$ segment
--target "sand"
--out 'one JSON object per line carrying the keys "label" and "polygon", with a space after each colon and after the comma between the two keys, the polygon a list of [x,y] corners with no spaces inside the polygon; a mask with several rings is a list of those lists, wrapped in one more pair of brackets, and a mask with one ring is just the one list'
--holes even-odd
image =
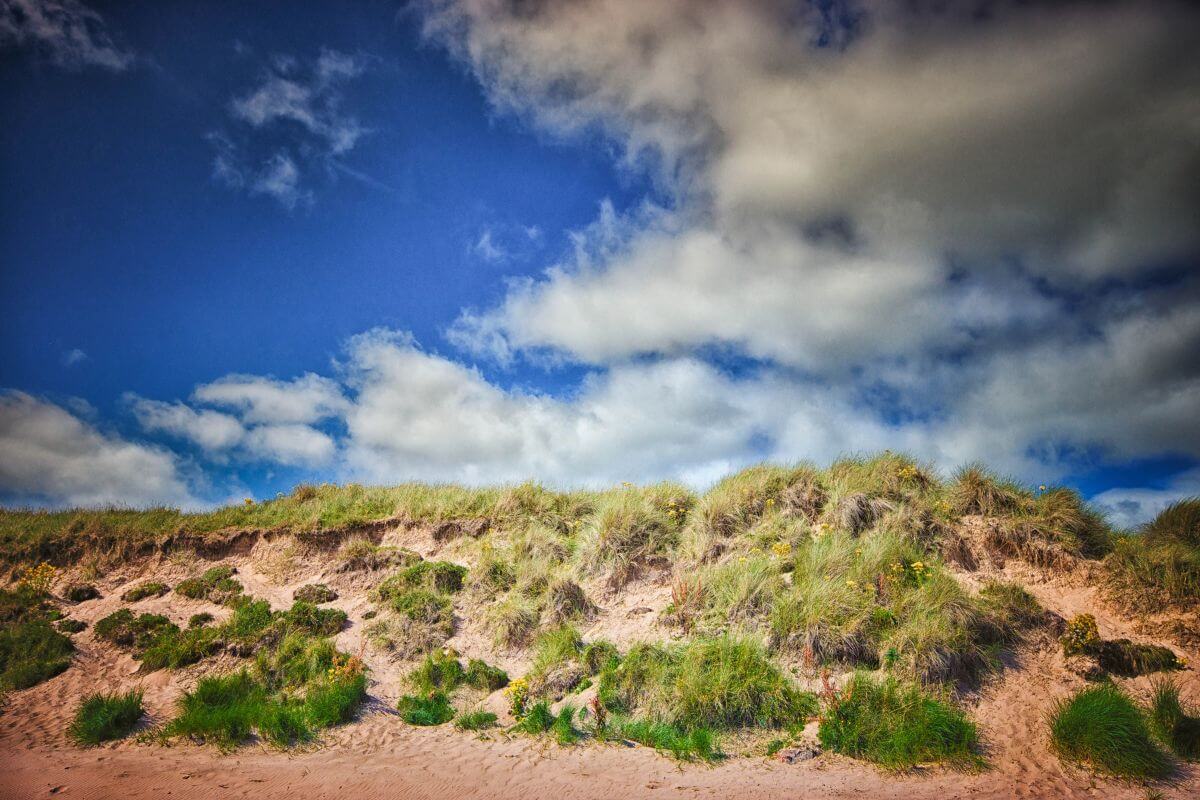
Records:
{"label": "sand", "polygon": [[[367,580],[336,572],[327,558],[297,558],[285,542],[261,542],[248,552],[209,563],[159,559],[109,575],[98,582],[104,597],[69,608],[71,616],[93,623],[122,605],[120,592],[151,575],[173,582],[215,562],[235,566],[248,593],[269,599],[274,607],[289,605],[294,588],[321,579],[341,592],[332,604],[349,612],[351,625],[337,637],[341,649],[362,654],[371,669],[370,700],[357,722],[328,731],[317,746],[284,752],[252,744],[227,755],[197,745],[178,743],[168,747],[129,740],[85,750],[71,745],[64,734],[80,698],[89,691],[143,687],[149,727],[169,717],[175,701],[213,662],[180,671],[139,674],[134,659],[94,639],[90,628],[74,637],[79,651],[70,670],[38,686],[11,694],[0,718],[0,800],[56,796],[80,798],[168,798],[278,797],[290,800],[368,798],[620,800],[627,798],[897,798],[902,800],[1034,797],[1089,798],[1145,798],[1146,786],[1096,778],[1082,770],[1062,765],[1049,750],[1046,716],[1054,701],[1085,684],[1067,669],[1053,637],[1037,635],[1014,652],[1002,672],[964,702],[979,726],[989,768],[972,774],[930,766],[897,776],[828,752],[796,765],[756,756],[734,756],[714,766],[678,763],[643,747],[599,743],[568,747],[520,736],[460,733],[448,725],[433,729],[408,726],[392,711],[406,666],[366,647],[362,634]],[[1050,576],[1012,562],[996,574],[1021,580],[1046,608],[1065,617],[1085,611],[1096,615],[1103,636],[1170,643],[1191,662],[1179,677],[1186,698],[1200,704],[1200,652],[1166,639],[1141,636],[1138,625],[1107,606],[1081,575]],[[653,576],[615,597],[601,600],[602,611],[584,634],[607,636],[621,644],[668,635],[654,623],[670,592]],[[473,620],[460,620],[460,631],[450,643],[465,656],[484,657],[518,675],[528,666],[527,655],[496,652]],[[227,615],[227,609],[171,595],[135,603],[134,610],[163,613],[182,624],[198,610]],[[1167,798],[1200,797],[1200,771],[1191,764],[1171,782],[1154,786]],[[453,558],[453,552],[416,532],[400,532],[396,542],[430,555]],[[1149,693],[1148,677],[1121,682],[1139,697]],[[979,573],[960,573],[961,581],[979,581]],[[497,695],[484,703],[495,710]]]}

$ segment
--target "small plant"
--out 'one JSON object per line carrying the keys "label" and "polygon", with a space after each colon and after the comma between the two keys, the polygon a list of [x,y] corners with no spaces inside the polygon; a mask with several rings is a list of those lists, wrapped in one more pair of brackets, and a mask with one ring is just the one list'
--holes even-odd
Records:
{"label": "small plant", "polygon": [[1097,624],[1093,614],[1080,614],[1071,618],[1067,624],[1066,631],[1061,639],[1064,655],[1071,656],[1087,653],[1097,647],[1101,641]]}
{"label": "small plant", "polygon": [[479,659],[471,659],[464,674],[464,682],[468,685],[481,690],[493,691],[503,688],[508,685],[509,681],[507,673],[499,668],[494,667]]}
{"label": "small plant", "polygon": [[496,723],[498,718],[496,714],[486,711],[476,711],[460,714],[454,721],[455,727],[461,730],[469,730],[474,731],[486,729],[492,727]]}
{"label": "small plant", "polygon": [[144,713],[142,704],[143,696],[141,690],[132,690],[123,694],[117,693],[108,694],[96,693],[87,696],[77,711],[74,720],[68,729],[68,734],[79,746],[94,746],[104,741],[122,738],[130,733]]}
{"label": "small plant", "polygon": [[684,729],[670,724],[641,719],[639,720],[618,720],[609,725],[607,735],[611,738],[621,738],[630,740],[670,754],[675,758],[684,761],[698,760],[705,761],[712,761],[722,757],[716,738],[710,729],[704,727],[689,729]]}
{"label": "small plant", "polygon": [[576,743],[581,737],[580,732],[575,728],[574,723],[576,711],[573,706],[566,704],[561,708],[550,729],[553,733],[558,744],[565,746]]}
{"label": "small plant", "polygon": [[348,620],[345,612],[336,608],[322,608],[305,601],[296,601],[290,610],[282,612],[281,619],[286,623],[294,627],[299,627],[317,636],[331,636],[339,632]]}
{"label": "small plant", "polygon": [[171,589],[166,584],[159,582],[146,582],[133,587],[122,594],[122,600],[126,602],[135,602],[152,597],[159,597],[166,594]]}
{"label": "small plant", "polygon": [[81,620],[67,618],[58,621],[57,626],[62,633],[72,634],[80,632],[87,628],[87,623]]}
{"label": "small plant", "polygon": [[509,701],[511,714],[515,719],[520,719],[525,715],[527,702],[529,698],[529,686],[528,681],[524,678],[518,678],[509,684],[505,691]]}
{"label": "small plant", "polygon": [[216,604],[233,605],[242,594],[242,585],[231,576],[236,573],[233,568],[226,566],[217,566],[209,569],[199,576],[189,577],[175,586],[174,593],[192,599],[205,599]]}
{"label": "small plant", "polygon": [[400,699],[397,706],[401,717],[407,723],[418,726],[435,726],[443,724],[454,718],[454,711],[446,694],[442,692],[435,692],[427,696],[406,695]]}
{"label": "small plant", "polygon": [[1145,715],[1118,686],[1106,683],[1082,690],[1071,697],[1059,701],[1054,708],[1050,720],[1052,746],[1062,759],[1074,762],[1088,764],[1099,771],[1126,778],[1162,778],[1171,771],[1172,765],[1166,753],[1152,740]]}
{"label": "small plant", "polygon": [[188,621],[188,627],[191,628],[199,627],[205,625],[214,621],[214,616],[208,612],[200,612],[191,616]]}

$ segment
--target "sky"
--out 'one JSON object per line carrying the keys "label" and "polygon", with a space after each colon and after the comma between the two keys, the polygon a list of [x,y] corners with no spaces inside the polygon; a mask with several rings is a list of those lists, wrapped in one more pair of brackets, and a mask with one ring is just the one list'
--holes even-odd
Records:
{"label": "sky", "polygon": [[16,507],[173,505],[191,510],[289,491],[297,482],[539,481],[557,488],[674,479],[699,488],[758,460],[818,462],[886,449],[906,451],[944,472],[978,460],[1021,482],[1076,486],[1121,525],[1134,525],[1200,486],[1200,8],[1184,2],[976,2],[539,0],[212,4],[0,0],[0,504]]}

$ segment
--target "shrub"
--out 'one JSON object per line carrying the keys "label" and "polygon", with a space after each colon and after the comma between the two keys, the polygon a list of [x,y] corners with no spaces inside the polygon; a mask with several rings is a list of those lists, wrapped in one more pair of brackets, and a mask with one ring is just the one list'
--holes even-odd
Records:
{"label": "shrub", "polygon": [[87,628],[87,623],[81,620],[73,619],[63,619],[57,622],[58,631],[68,634],[72,634],[80,632]]}
{"label": "shrub", "polygon": [[84,584],[74,583],[67,586],[63,591],[63,597],[70,602],[77,603],[99,598],[100,594],[96,587],[90,584]]}
{"label": "shrub", "polygon": [[574,721],[576,712],[574,707],[568,704],[564,704],[551,725],[550,731],[554,733],[557,743],[564,746],[576,743],[581,737],[580,732],[575,728]]}
{"label": "shrub", "polygon": [[436,651],[426,655],[421,664],[408,675],[408,683],[415,689],[429,696],[438,691],[448,694],[452,693],[464,680],[464,670],[458,659],[448,651]]}
{"label": "shrub", "polygon": [[[246,671],[226,675],[202,677],[191,692],[186,692],[178,701],[179,715],[168,724],[164,734],[185,736],[202,743],[213,743],[223,750],[232,749],[250,736],[267,710],[268,699],[265,689],[251,678]],[[282,721],[276,718],[272,721],[277,725]]]}
{"label": "shrub", "polygon": [[608,670],[615,669],[620,663],[620,654],[615,645],[605,640],[596,640],[585,645],[580,656],[580,660],[587,674],[592,675]]}
{"label": "shrub", "polygon": [[413,589],[394,596],[391,602],[392,607],[395,612],[414,621],[420,622],[445,630],[448,637],[453,629],[453,607],[451,601],[445,596],[423,589]]}
{"label": "shrub", "polygon": [[219,604],[233,604],[242,592],[242,585],[231,577],[236,571],[229,566],[217,566],[207,570],[199,576],[191,577],[177,584],[174,590],[177,594],[193,599],[200,599]]}
{"label": "shrub", "polygon": [[177,629],[166,616],[155,614],[142,614],[135,617],[128,608],[123,608],[97,621],[94,629],[96,636],[115,645],[140,651],[148,647],[161,635]]}
{"label": "shrub", "polygon": [[823,746],[840,753],[868,760],[890,769],[907,769],[921,762],[938,761],[966,764],[974,761],[975,727],[962,712],[945,702],[927,694],[916,684],[903,685],[893,677],[877,680],[858,672],[822,715],[818,735]]}
{"label": "shrub", "polygon": [[1091,614],[1082,614],[1074,617],[1068,622],[1066,631],[1061,640],[1065,656],[1082,655],[1094,657],[1104,671],[1127,677],[1131,677],[1161,671],[1182,668],[1182,663],[1173,651],[1166,647],[1136,643],[1128,639],[1104,640],[1100,638],[1095,619]]}
{"label": "shrub", "polygon": [[188,625],[189,628],[199,627],[205,625],[214,621],[214,616],[208,612],[199,612],[201,613],[194,614],[189,618]]}
{"label": "shrub", "polygon": [[460,714],[454,721],[455,727],[461,730],[481,730],[491,727],[496,723],[498,718],[496,714],[486,711],[476,711]]}
{"label": "shrub", "polygon": [[128,590],[123,594],[121,599],[127,602],[136,602],[146,598],[155,597],[159,597],[167,593],[171,589],[166,584],[159,582],[145,582]]}
{"label": "shrub", "polygon": [[573,619],[589,617],[595,613],[596,607],[588,598],[583,589],[572,580],[561,578],[550,583],[547,592],[550,620],[555,623],[563,623]]}
{"label": "shrub", "polygon": [[141,660],[144,669],[153,671],[162,668],[177,669],[197,662],[217,652],[221,646],[217,630],[210,628],[191,628],[181,631],[173,625],[159,634],[137,657]]}
{"label": "shrub", "polygon": [[321,583],[316,583],[303,586],[295,590],[293,594],[293,600],[316,604],[330,602],[337,599],[338,595],[336,591]]}
{"label": "shrub", "polygon": [[454,710],[445,693],[439,692],[426,696],[419,696],[407,695],[401,698],[398,703],[398,708],[401,718],[407,723],[418,726],[434,726],[443,724],[454,718]]}
{"label": "shrub", "polygon": [[304,706],[305,716],[310,725],[320,728],[327,727],[351,721],[366,696],[366,675],[360,670],[353,667],[348,674],[324,677],[308,685]]}
{"label": "shrub", "polygon": [[80,746],[94,746],[104,741],[122,738],[132,731],[143,714],[143,693],[139,690],[132,690],[125,693],[96,693],[86,696],[76,713],[74,720],[68,729],[68,736]]}
{"label": "shrub", "polygon": [[1160,778],[1168,774],[1173,768],[1167,754],[1152,740],[1144,714],[1119,687],[1107,683],[1082,690],[1071,697],[1058,701],[1052,712],[1050,722],[1052,746],[1061,757],[1069,761],[1088,764],[1100,771],[1127,778]]}
{"label": "shrub", "polygon": [[1149,719],[1153,731],[1170,750],[1180,757],[1191,760],[1200,759],[1200,710],[1185,707],[1181,702],[1179,688],[1172,680],[1157,681],[1154,686]]}
{"label": "shrub", "polygon": [[1069,620],[1064,634],[1061,639],[1064,655],[1070,656],[1088,653],[1097,647],[1101,641],[1095,617],[1090,614],[1079,614]]}
{"label": "shrub", "polygon": [[266,600],[251,600],[238,606],[230,618],[222,627],[225,635],[230,639],[245,645],[256,643],[274,621],[275,616]]}
{"label": "shrub", "polygon": [[485,612],[485,623],[492,632],[495,644],[500,647],[522,647],[528,644],[538,624],[538,610],[528,599],[516,594],[510,594],[508,597],[490,606]]}

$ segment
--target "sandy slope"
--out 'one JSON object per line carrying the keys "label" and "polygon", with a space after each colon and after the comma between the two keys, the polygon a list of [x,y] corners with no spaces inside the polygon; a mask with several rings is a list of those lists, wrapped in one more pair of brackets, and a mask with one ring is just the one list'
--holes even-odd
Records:
{"label": "sandy slope", "polygon": [[[143,687],[151,725],[166,718],[180,693],[195,682],[198,669],[140,675],[132,658],[94,640],[90,629],[74,637],[80,651],[71,670],[39,686],[12,694],[0,718],[0,799],[50,796],[90,798],[205,798],[216,797],[359,798],[587,798],[806,797],[937,798],[1084,797],[1143,798],[1145,787],[1097,780],[1079,770],[1065,768],[1049,753],[1045,717],[1053,701],[1083,684],[1066,670],[1053,638],[1040,636],[1019,649],[1001,676],[966,701],[980,729],[991,768],[974,775],[929,768],[898,777],[832,754],[792,766],[757,757],[734,757],[716,766],[681,765],[644,748],[604,744],[562,748],[550,743],[496,733],[482,736],[406,726],[392,710],[405,667],[363,646],[361,613],[367,609],[364,580],[336,572],[322,558],[289,558],[285,543],[260,542],[252,552],[221,561],[236,566],[248,593],[269,599],[275,607],[290,605],[293,588],[319,578],[337,587],[342,596],[332,604],[347,610],[352,624],[338,638],[339,647],[366,656],[372,673],[371,702],[357,722],[329,732],[318,748],[288,754],[250,745],[228,756],[193,745],[159,746],[126,742],[85,751],[69,745],[64,732],[82,694],[99,689]],[[1095,613],[1104,636],[1140,638],[1133,624],[1107,609],[1080,578],[1050,578],[1012,563],[1004,571],[1024,582],[1047,608],[1064,616],[1084,611]],[[668,599],[665,587],[648,581],[610,601],[588,632],[626,644],[640,637],[663,637],[651,622]],[[472,620],[463,620],[452,645],[465,655],[485,657],[519,675],[527,666],[520,654],[496,653]],[[103,598],[76,606],[71,614],[91,623],[121,606],[119,593],[143,577],[132,570],[100,581]],[[135,604],[136,610],[164,613],[181,623],[198,610],[227,614],[226,609],[169,595]],[[1190,766],[1170,785],[1157,786],[1168,798],[1200,795],[1200,771]],[[174,582],[195,571],[199,565],[162,560],[143,566],[144,572]],[[432,556],[439,545],[415,532],[398,532],[402,544]],[[1180,676],[1187,697],[1200,702],[1200,678],[1194,666]],[[1148,692],[1148,678],[1125,682],[1137,694]],[[1200,662],[1200,652],[1180,647],[1193,665]],[[963,573],[958,577],[972,583],[979,576]],[[495,711],[499,696],[486,701]]]}

